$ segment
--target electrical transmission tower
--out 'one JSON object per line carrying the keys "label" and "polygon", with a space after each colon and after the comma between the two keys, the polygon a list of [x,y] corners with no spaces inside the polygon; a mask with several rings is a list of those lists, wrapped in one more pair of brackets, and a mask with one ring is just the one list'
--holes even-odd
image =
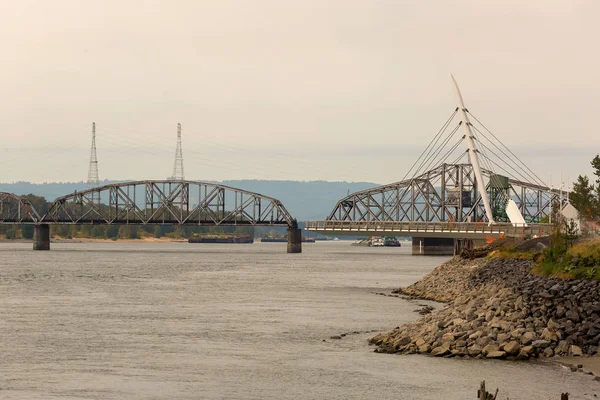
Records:
{"label": "electrical transmission tower", "polygon": [[[96,139],[95,126],[95,122],[93,122],[92,127],[92,139],[91,152],[89,166],[87,186],[88,189],[92,189],[99,186],[98,160],[97,159],[95,137]],[[95,193],[91,195],[92,201],[97,204],[101,203],[100,202],[100,197],[99,193]]]}
{"label": "electrical transmission tower", "polygon": [[184,180],[184,171],[182,151],[181,132],[181,125],[182,124],[178,123],[177,128],[177,145],[175,154],[175,158],[173,170],[173,173],[171,177],[172,180]]}

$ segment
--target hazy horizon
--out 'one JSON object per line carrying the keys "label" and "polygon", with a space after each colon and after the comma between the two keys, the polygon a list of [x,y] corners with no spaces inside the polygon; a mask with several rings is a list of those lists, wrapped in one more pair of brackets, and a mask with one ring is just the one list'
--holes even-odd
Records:
{"label": "hazy horizon", "polygon": [[186,179],[213,181],[246,179],[369,182],[384,184],[401,179],[456,106],[449,74],[455,74],[468,108],[546,182],[557,187],[561,170],[565,181],[574,180],[578,174],[591,174],[590,161],[600,150],[595,118],[600,113],[600,56],[594,51],[600,30],[596,22],[600,3],[589,1],[495,1],[480,3],[463,0],[453,2],[363,1],[197,1],[126,3],[110,0],[95,3],[65,0],[48,3],[26,0],[5,5],[0,20],[4,74],[0,77],[2,116],[0,120],[0,182],[79,182],[87,179],[92,122],[96,122],[100,179],[164,179],[172,173],[177,123],[182,123]]}

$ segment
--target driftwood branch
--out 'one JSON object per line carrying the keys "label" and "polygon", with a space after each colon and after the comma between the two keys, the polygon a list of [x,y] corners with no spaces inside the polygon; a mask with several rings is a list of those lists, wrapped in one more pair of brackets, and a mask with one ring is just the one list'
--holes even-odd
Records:
{"label": "driftwood branch", "polygon": [[[497,388],[495,392],[493,395],[491,393],[487,392],[485,385],[485,381],[481,381],[480,388],[477,393],[477,399],[480,400],[497,400],[498,390]],[[569,400],[569,393],[562,393],[561,396],[561,400]]]}

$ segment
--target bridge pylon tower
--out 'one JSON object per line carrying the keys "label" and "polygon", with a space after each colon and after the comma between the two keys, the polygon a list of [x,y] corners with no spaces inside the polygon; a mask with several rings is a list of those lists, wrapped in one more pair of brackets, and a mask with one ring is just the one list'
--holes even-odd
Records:
{"label": "bridge pylon tower", "polygon": [[486,190],[486,184],[483,179],[483,174],[480,166],[477,148],[474,141],[475,137],[471,128],[471,123],[467,115],[467,110],[464,104],[463,98],[455,78],[451,75],[456,97],[457,103],[460,113],[462,125],[465,136],[464,136],[468,149],[469,161],[473,168],[474,173],[477,185],[479,186],[479,190],[489,224],[493,224],[495,223],[489,199]]}

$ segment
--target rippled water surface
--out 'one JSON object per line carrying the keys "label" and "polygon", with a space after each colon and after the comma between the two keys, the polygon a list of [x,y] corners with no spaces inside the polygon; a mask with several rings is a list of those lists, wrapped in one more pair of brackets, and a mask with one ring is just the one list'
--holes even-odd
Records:
{"label": "rippled water surface", "polygon": [[[375,249],[350,246],[348,242],[304,244],[304,254],[286,255],[285,244],[213,245],[178,243],[123,243],[53,244],[51,252],[33,252],[30,244],[0,244],[0,399],[201,399],[474,399],[481,379],[501,389],[499,398],[528,399],[559,399],[561,392],[569,391],[572,399],[591,399],[600,394],[600,384],[585,374],[573,373],[557,366],[523,362],[484,361],[376,354],[367,342],[372,330],[386,330],[417,318],[418,303],[374,294],[414,282],[445,259],[410,256],[408,247]],[[358,331],[337,341],[330,336]]]}

